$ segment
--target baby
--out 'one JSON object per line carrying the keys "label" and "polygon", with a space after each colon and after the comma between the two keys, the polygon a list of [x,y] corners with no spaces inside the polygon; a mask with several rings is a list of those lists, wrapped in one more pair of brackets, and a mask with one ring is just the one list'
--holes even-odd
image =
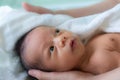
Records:
{"label": "baby", "polygon": [[45,71],[61,71],[78,70],[91,73],[94,74],[100,74],[111,70],[116,68],[120,66],[120,34],[118,33],[103,33],[95,36],[91,39],[90,39],[86,45],[83,44],[79,36],[71,32],[65,30],[61,30],[45,26],[41,26],[36,28],[31,31],[24,37],[22,42],[20,41],[17,42],[22,45],[17,48],[17,49],[20,54],[21,59],[23,64],[27,70],[32,69],[37,69]]}
{"label": "baby", "polygon": [[[24,39],[20,48],[20,55],[23,63],[27,69],[35,68],[47,71],[64,71],[69,70],[76,66],[77,66],[78,62],[84,51],[84,47],[82,43],[79,38],[79,36],[74,34],[70,32],[65,30],[61,30],[45,26],[41,26],[34,29],[26,35],[25,39]],[[21,41],[17,42],[20,43],[20,42]],[[72,63],[69,63],[70,62]]]}

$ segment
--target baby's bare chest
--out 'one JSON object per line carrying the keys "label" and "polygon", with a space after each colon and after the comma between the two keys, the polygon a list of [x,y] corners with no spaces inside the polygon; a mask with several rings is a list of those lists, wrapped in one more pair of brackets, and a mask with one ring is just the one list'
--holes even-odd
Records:
{"label": "baby's bare chest", "polygon": [[119,34],[115,33],[117,34],[106,34],[100,35],[94,38],[88,43],[88,47],[91,46],[92,47],[94,51],[99,51],[97,50],[103,51],[107,51],[112,52],[116,51],[120,53],[120,34],[118,33]]}
{"label": "baby's bare chest", "polygon": [[120,66],[120,34],[106,34],[98,36],[91,40],[89,44],[88,43],[88,47],[91,46],[93,51],[92,50],[93,54],[91,58],[90,61],[91,68],[94,68],[94,73],[99,74],[99,73],[103,73],[111,70]]}

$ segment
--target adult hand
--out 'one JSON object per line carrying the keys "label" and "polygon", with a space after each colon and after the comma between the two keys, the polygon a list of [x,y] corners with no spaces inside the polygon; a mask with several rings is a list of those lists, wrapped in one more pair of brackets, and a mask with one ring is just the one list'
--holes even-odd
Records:
{"label": "adult hand", "polygon": [[29,72],[29,76],[30,75],[38,79],[39,80],[94,80],[92,79],[93,75],[91,74],[78,71],[74,71],[60,72],[43,72],[39,70],[29,70],[28,74]]}
{"label": "adult hand", "polygon": [[53,11],[46,8],[35,6],[29,4],[24,2],[25,3],[22,3],[23,8],[28,11],[31,12],[35,12],[41,14],[49,13],[53,14],[54,12]]}

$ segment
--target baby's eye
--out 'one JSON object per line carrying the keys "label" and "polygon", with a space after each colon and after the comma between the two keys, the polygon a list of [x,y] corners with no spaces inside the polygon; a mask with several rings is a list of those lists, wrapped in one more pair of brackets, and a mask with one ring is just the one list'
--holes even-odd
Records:
{"label": "baby's eye", "polygon": [[59,33],[61,31],[58,29],[56,29],[56,33]]}
{"label": "baby's eye", "polygon": [[51,54],[54,50],[54,46],[51,46],[50,48],[50,52]]}

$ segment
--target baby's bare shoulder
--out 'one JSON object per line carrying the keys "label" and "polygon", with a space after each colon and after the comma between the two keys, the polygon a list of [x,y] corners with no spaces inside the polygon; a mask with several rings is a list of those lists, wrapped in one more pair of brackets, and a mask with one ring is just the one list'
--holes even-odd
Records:
{"label": "baby's bare shoulder", "polygon": [[117,68],[119,63],[117,62],[120,61],[120,53],[119,55],[120,51],[120,34],[101,34],[103,35],[99,35],[90,40],[90,42],[88,44],[88,49],[90,45],[90,49],[91,47],[93,51],[92,59],[91,57],[90,61],[93,65],[94,62],[94,66],[98,68],[96,69],[95,70],[97,74],[100,73],[106,72],[115,68],[116,66]]}
{"label": "baby's bare shoulder", "polygon": [[102,49],[111,50],[109,51],[116,50],[120,50],[120,34],[118,33],[119,34],[115,33],[110,34],[112,33],[108,34],[105,34],[99,35],[95,37],[88,42],[88,45],[93,45],[91,46],[95,47],[95,50],[97,48]]}

